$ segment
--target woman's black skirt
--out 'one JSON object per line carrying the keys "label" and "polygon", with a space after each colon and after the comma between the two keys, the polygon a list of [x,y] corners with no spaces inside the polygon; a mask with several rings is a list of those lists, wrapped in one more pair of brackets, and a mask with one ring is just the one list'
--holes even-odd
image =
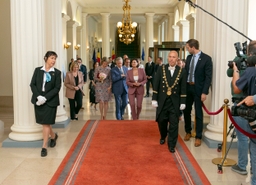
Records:
{"label": "woman's black skirt", "polygon": [[34,107],[35,113],[36,123],[41,124],[46,124],[51,125],[55,124],[56,115],[57,111],[57,107],[51,107],[46,104],[44,104],[40,106],[35,105]]}

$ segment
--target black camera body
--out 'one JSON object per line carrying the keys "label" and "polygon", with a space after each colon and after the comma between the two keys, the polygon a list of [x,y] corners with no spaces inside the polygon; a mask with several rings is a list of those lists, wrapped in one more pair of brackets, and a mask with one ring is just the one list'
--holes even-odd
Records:
{"label": "black camera body", "polygon": [[231,112],[232,116],[238,116],[242,117],[250,122],[252,122],[256,120],[256,106],[253,106],[249,107],[244,104],[243,104],[239,106],[232,106],[231,108]]}
{"label": "black camera body", "polygon": [[233,63],[234,61],[238,69],[239,70],[245,70],[247,67],[247,41],[243,43],[242,44],[243,47],[242,48],[240,42],[236,42],[234,45],[234,46],[236,50],[236,55],[237,55],[233,61],[228,61],[228,64],[229,68],[233,68]]}

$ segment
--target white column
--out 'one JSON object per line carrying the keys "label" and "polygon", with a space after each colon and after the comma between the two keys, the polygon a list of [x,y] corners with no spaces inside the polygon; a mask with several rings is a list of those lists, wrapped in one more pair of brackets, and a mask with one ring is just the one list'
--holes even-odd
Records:
{"label": "white column", "polygon": [[256,28],[255,19],[254,19],[256,15],[255,6],[256,8],[256,1],[254,0],[248,0],[248,32],[247,36],[251,39],[254,40],[256,40],[256,31],[255,33]]}
{"label": "white column", "polygon": [[164,23],[165,22],[164,38],[164,41],[168,41],[168,19],[165,19]]}
{"label": "white column", "polygon": [[173,41],[174,39],[174,29],[172,27],[174,23],[174,13],[168,13],[168,35],[167,40],[169,41]]}
{"label": "white column", "polygon": [[110,48],[110,32],[109,19],[110,13],[101,13],[102,19],[102,57],[107,56],[105,57],[109,57],[111,55],[110,52],[111,51]]}
{"label": "white column", "polygon": [[162,24],[161,31],[161,42],[164,42],[165,30],[165,22],[162,22],[161,26]]}
{"label": "white column", "polygon": [[65,42],[66,43],[71,41],[67,41],[67,21],[71,20],[69,19],[71,18],[67,15],[63,13],[62,14],[62,40],[61,44],[62,42],[62,47],[64,50],[63,55],[63,60],[65,68],[66,71],[70,71],[69,70],[68,68],[69,64],[71,58],[68,58],[67,53],[67,49],[64,49],[64,46]]}
{"label": "white column", "polygon": [[11,127],[11,132],[9,135],[10,139],[18,141],[33,141],[42,139],[42,126],[35,123],[34,108],[30,101],[31,99],[32,93],[29,86],[35,67],[41,66],[44,64],[43,57],[45,53],[44,36],[44,0],[11,0],[11,25],[12,57],[13,99],[14,123]]}
{"label": "white column", "polygon": [[82,16],[82,36],[81,47],[80,51],[81,49],[81,54],[83,61],[87,67],[88,69],[89,65],[88,65],[91,59],[88,58],[89,54],[89,51],[87,50],[87,46],[89,46],[89,43],[87,33],[87,15],[88,15],[87,13],[83,13]]}
{"label": "white column", "polygon": [[181,20],[176,24],[179,26],[180,36],[179,40],[185,42],[189,40],[189,21],[185,20]]}
{"label": "white column", "polygon": [[[63,33],[62,28],[62,19],[60,15],[61,15],[61,0],[54,0],[56,1],[49,0],[45,0],[45,12],[52,12],[50,13],[46,13],[45,16],[46,23],[50,23],[46,25],[46,38],[45,36],[46,44],[46,50],[51,50],[55,51],[58,55],[57,61],[55,67],[64,73],[65,73],[65,67],[64,57],[65,52],[63,47],[62,36],[62,35],[58,33]],[[68,118],[66,114],[66,112],[63,107],[64,95],[63,91],[63,87],[63,83],[61,89],[59,93],[60,105],[58,106],[56,118],[56,124],[62,124],[63,122],[68,120]],[[62,74],[62,79],[63,79],[63,75]]]}
{"label": "white column", "polygon": [[76,40],[77,34],[76,30],[79,25],[76,21],[71,21],[71,20],[67,22],[67,42],[71,42],[72,43],[70,47],[67,50],[67,55],[70,61],[71,57],[72,58],[76,59],[76,51],[74,47],[77,43]]}
{"label": "white column", "polygon": [[173,34],[174,33],[173,37],[175,38],[173,40],[178,42],[179,40],[180,42],[179,37],[179,26],[175,25],[173,25],[172,28],[174,30]]}
{"label": "white column", "polygon": [[80,47],[78,50],[74,50],[76,51],[76,55],[77,55],[81,58],[83,59],[81,60],[83,60],[83,64],[84,63],[86,59],[85,58],[82,58],[82,41],[83,35],[82,37],[83,28],[82,26],[78,26],[77,28],[76,39],[76,45],[78,45],[79,43]]}
{"label": "white column", "polygon": [[[231,104],[231,91],[230,86],[231,78],[227,77],[226,72],[228,67],[227,62],[235,58],[236,54],[234,47],[234,42],[242,42],[246,40],[245,38],[222,23],[210,16],[206,15],[206,13],[202,11],[197,11],[196,32],[196,36],[200,43],[200,49],[211,56],[213,61],[212,95],[207,97],[210,106],[206,105],[210,111],[215,111],[219,109],[224,103],[223,102],[226,98],[230,100],[230,106]],[[246,33],[247,29],[247,7],[246,3],[242,3],[238,0],[227,1],[217,0],[213,2],[209,1],[198,0],[198,5],[205,8],[210,12],[215,12],[214,15],[222,20],[229,20],[229,24],[238,29],[241,33]],[[223,123],[223,112],[215,116],[210,116],[210,122],[207,126],[207,130],[204,134],[206,138],[217,141],[222,141]],[[234,10],[239,10],[239,13],[233,14]],[[227,138],[229,141],[230,137]]]}
{"label": "white column", "polygon": [[196,14],[194,13],[189,14],[186,18],[189,22],[189,39],[195,38],[196,32],[195,33],[195,28]]}
{"label": "white column", "polygon": [[162,24],[158,25],[158,44],[160,45],[162,43],[161,36],[162,33],[161,30],[162,25],[160,25]]}
{"label": "white column", "polygon": [[154,25],[153,21],[154,13],[147,13],[145,14],[146,18],[146,35],[145,50],[145,61],[149,60],[148,59],[149,53],[148,54],[149,47],[153,47],[154,46],[153,41],[153,35]]}

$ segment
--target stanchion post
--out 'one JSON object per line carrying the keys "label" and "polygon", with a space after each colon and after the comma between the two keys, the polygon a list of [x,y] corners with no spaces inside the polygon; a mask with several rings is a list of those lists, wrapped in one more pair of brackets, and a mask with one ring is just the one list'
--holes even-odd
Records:
{"label": "stanchion post", "polygon": [[222,153],[222,157],[220,158],[215,158],[211,161],[215,164],[218,165],[222,164],[220,165],[224,166],[231,166],[236,164],[236,161],[233,160],[228,158],[224,159],[224,158],[226,154],[227,135],[227,118],[228,120],[227,112],[229,100],[225,98],[223,108],[224,108],[224,112],[223,129],[223,136]]}
{"label": "stanchion post", "polygon": [[194,117],[194,122],[193,131],[191,135],[193,137],[197,136],[196,135],[196,114]]}

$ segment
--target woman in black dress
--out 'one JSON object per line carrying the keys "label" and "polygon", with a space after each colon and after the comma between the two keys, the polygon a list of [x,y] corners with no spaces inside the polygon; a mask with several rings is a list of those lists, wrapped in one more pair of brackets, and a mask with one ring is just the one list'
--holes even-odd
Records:
{"label": "woman in black dress", "polygon": [[30,84],[32,95],[31,101],[34,105],[36,123],[43,125],[43,144],[41,152],[41,156],[43,157],[47,156],[47,148],[49,136],[51,137],[50,143],[50,147],[54,147],[56,145],[56,141],[58,137],[57,133],[53,132],[51,125],[55,124],[55,120],[57,111],[57,107],[60,103],[59,102],[59,92],[61,88],[61,72],[57,69],[53,67],[56,61],[57,55],[54,51],[49,51],[45,54],[44,59],[45,63],[44,66],[38,67],[34,70],[34,73]]}
{"label": "woman in black dress", "polygon": [[96,107],[97,103],[95,100],[95,87],[94,74],[95,70],[99,65],[98,61],[97,63],[96,61],[93,65],[93,68],[90,70],[89,75],[90,83],[89,85],[90,93],[89,95],[91,106],[92,107],[94,103],[94,107],[96,111],[97,109]]}

